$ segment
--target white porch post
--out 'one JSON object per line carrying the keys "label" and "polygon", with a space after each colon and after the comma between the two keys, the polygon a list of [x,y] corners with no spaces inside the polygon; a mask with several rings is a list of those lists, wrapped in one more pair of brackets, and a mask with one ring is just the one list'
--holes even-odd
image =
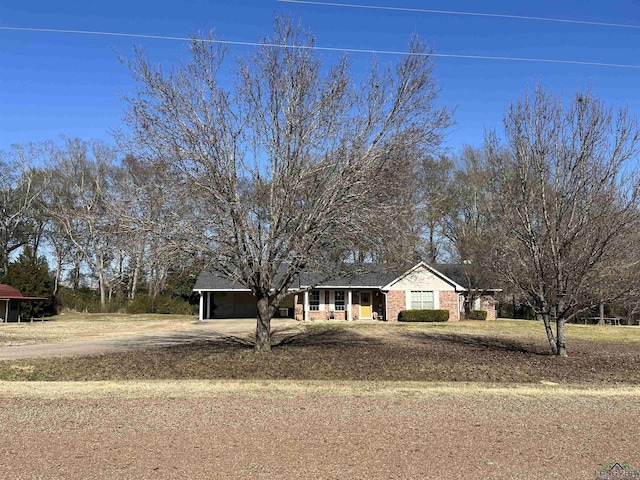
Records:
{"label": "white porch post", "polygon": [[199,321],[202,321],[203,319],[204,300],[204,296],[202,291],[200,291],[200,296],[199,315]]}
{"label": "white porch post", "polygon": [[352,320],[352,291],[348,289],[347,296],[347,316],[346,321]]}
{"label": "white porch post", "polygon": [[309,319],[309,292],[308,290],[304,292],[304,311],[303,320],[305,320],[305,321]]}

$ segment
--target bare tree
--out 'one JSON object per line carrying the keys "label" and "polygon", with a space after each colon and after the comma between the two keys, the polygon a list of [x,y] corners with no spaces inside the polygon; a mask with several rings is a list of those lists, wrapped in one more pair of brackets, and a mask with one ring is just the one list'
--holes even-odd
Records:
{"label": "bare tree", "polygon": [[287,19],[276,18],[273,36],[267,37],[255,51],[238,60],[234,79],[219,80],[226,52],[211,36],[192,40],[189,61],[168,71],[153,67],[140,51],[129,65],[139,86],[137,95],[127,99],[130,106],[126,120],[132,131],[136,155],[158,162],[173,173],[175,190],[197,215],[195,222],[181,223],[179,212],[173,217],[180,228],[170,228],[167,234],[181,241],[185,250],[204,253],[211,259],[211,268],[243,283],[256,297],[258,312],[255,351],[268,351],[271,347],[270,319],[302,270],[327,275],[337,275],[346,256],[354,250],[354,244],[382,225],[372,225],[372,219],[392,214],[393,205],[380,201],[378,177],[396,149],[419,144],[436,146],[450,121],[447,110],[437,105],[438,88],[433,78],[433,65],[427,48],[415,38],[410,43],[410,53],[393,68],[383,69],[374,64],[368,77],[357,86],[352,81],[346,57],[326,68],[314,48],[314,38]]}
{"label": "bare tree", "polygon": [[40,171],[36,168],[36,164],[46,156],[49,150],[49,144],[40,144],[14,145],[9,153],[0,152],[0,277],[6,274],[11,254],[31,242],[37,247],[42,224],[41,217],[35,208],[46,184]]}
{"label": "bare tree", "polygon": [[488,216],[491,230],[486,237],[485,251],[492,266],[527,297],[537,317],[543,321],[551,350],[559,356],[567,356],[565,322],[591,303],[598,304],[606,295],[619,296],[624,289],[618,288],[605,292],[603,280],[613,272],[629,280],[637,275],[637,256],[632,260],[620,251],[620,246],[634,236],[639,220],[637,158],[640,135],[636,121],[624,110],[615,112],[588,92],[576,94],[568,106],[538,86],[534,94],[514,103],[508,108],[505,120],[506,148],[493,133],[487,140],[489,203]]}
{"label": "bare tree", "polygon": [[[112,214],[112,176],[115,158],[113,150],[103,142],[97,141],[88,142],[78,139],[65,139],[65,146],[58,151],[55,164],[50,171],[51,182],[48,196],[48,214],[51,220],[56,223],[56,233],[64,232],[65,239],[75,247],[77,260],[85,262],[97,278],[102,309],[106,307],[107,293],[108,273],[111,262],[115,259],[118,227]],[[79,276],[80,263],[75,264]]]}

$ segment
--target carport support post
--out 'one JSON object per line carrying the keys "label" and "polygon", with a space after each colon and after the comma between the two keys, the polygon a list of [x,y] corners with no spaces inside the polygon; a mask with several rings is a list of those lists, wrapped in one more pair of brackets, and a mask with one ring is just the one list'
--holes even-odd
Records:
{"label": "carport support post", "polygon": [[199,315],[199,321],[201,321],[203,320],[204,308],[204,296],[202,291],[200,291],[200,296]]}
{"label": "carport support post", "polygon": [[307,289],[304,293],[304,313],[303,320],[305,320],[305,321],[309,319],[309,292]]}
{"label": "carport support post", "polygon": [[347,296],[347,316],[346,321],[352,320],[352,291],[348,289]]}

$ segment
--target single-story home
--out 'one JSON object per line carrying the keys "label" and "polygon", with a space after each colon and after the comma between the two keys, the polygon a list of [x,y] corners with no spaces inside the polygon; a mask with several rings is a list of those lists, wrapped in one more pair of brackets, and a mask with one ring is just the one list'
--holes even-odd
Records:
{"label": "single-story home", "polygon": [[17,289],[5,284],[0,284],[0,317],[3,322],[20,322],[21,318],[20,313],[20,306],[22,302],[43,301],[49,300],[47,298],[35,297],[24,297]]}
{"label": "single-story home", "polygon": [[[449,320],[456,321],[462,319],[467,289],[440,271],[425,263],[421,262],[408,270],[398,274],[380,267],[369,268],[366,272],[338,278],[325,282],[316,283],[302,274],[296,285],[290,287],[291,293],[280,305],[280,316],[304,320],[343,320],[374,319],[397,322],[399,312],[408,309],[444,309],[450,311]],[[193,291],[200,293],[200,320],[221,318],[247,318],[257,316],[255,297],[248,288],[212,271],[203,271],[197,280]],[[495,301],[486,298],[481,307],[489,308],[488,318],[495,318]]]}

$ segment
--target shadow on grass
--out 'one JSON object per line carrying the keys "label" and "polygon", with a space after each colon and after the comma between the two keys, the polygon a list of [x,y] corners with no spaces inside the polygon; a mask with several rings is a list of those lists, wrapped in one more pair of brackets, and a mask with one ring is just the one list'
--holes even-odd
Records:
{"label": "shadow on grass", "polygon": [[542,346],[523,342],[512,339],[488,336],[448,333],[431,333],[415,331],[408,331],[397,334],[407,340],[416,341],[422,343],[435,343],[474,347],[481,350],[519,353],[540,356],[549,356],[550,352]]}
{"label": "shadow on grass", "polygon": [[184,347],[197,349],[205,347],[207,348],[216,347],[217,350],[244,349],[253,348],[254,342],[250,339],[235,335],[206,332],[183,332],[179,334],[163,335],[148,335],[132,338],[109,341],[116,350],[145,350],[157,348],[184,348]]}
{"label": "shadow on grass", "polygon": [[350,346],[363,345],[372,346],[380,343],[379,340],[350,329],[335,329],[308,329],[283,336],[273,343],[273,346],[279,348],[290,346],[291,347],[306,347],[313,346],[318,347],[337,348]]}

